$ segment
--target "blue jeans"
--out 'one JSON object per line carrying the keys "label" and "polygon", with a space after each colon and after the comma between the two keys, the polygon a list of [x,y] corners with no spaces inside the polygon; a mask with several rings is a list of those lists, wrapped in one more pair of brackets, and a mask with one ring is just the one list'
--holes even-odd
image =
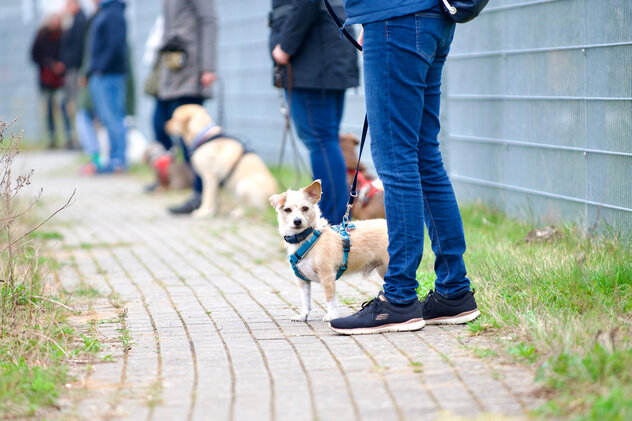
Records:
{"label": "blue jeans", "polygon": [[345,90],[328,90],[293,88],[291,98],[291,115],[298,135],[308,149],[314,178],[322,181],[322,196],[319,205],[323,216],[333,225],[341,223],[345,212],[348,195],[348,187],[346,183],[346,167],[339,142],[339,128],[344,106]]}
{"label": "blue jeans", "polygon": [[96,131],[94,125],[94,115],[91,110],[84,108],[77,110],[75,123],[79,140],[85,153],[91,156],[99,154],[100,148]]}
{"label": "blue jeans", "polygon": [[124,120],[126,112],[125,104],[126,82],[126,75],[122,74],[92,74],[89,79],[89,89],[94,108],[99,119],[106,129],[108,134],[110,145],[110,159],[108,165],[108,169],[117,169],[126,167],[126,129],[124,124]]}
{"label": "blue jeans", "polygon": [[[162,144],[166,150],[173,148],[173,141],[165,131],[165,124],[172,116],[175,109],[182,105],[189,104],[193,104],[202,105],[205,99],[201,97],[181,97],[173,99],[167,100],[156,99],[156,103],[153,118],[153,126],[157,142]],[[202,190],[202,181],[198,174],[194,173],[193,192],[201,194]],[[180,138],[180,143],[183,149],[185,160],[191,167],[189,150]]]}
{"label": "blue jeans", "polygon": [[427,227],[435,256],[436,292],[445,297],[456,297],[469,290],[470,284],[463,259],[466,246],[461,217],[451,183],[444,167],[438,143],[441,75],[456,25],[440,14],[418,13],[364,25],[364,68],[366,100],[373,160],[385,189],[385,206],[389,237],[389,266],[385,277],[384,292],[390,301],[404,304],[416,300],[416,273],[423,254],[424,222]]}

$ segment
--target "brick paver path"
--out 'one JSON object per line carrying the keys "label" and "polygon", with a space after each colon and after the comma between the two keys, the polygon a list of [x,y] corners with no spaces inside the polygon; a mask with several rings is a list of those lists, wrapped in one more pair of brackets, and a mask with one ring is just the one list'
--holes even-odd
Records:
{"label": "brick paver path", "polygon": [[[227,217],[201,220],[168,216],[165,207],[181,198],[143,195],[139,181],[127,176],[81,178],[62,168],[77,158],[61,153],[55,155],[33,154],[23,156],[19,164],[36,170],[35,184],[44,186],[46,206],[61,204],[74,188],[78,189],[75,203],[56,217],[53,227],[65,237],[57,255],[63,264],[58,275],[65,288],[72,291],[79,285],[91,285],[109,299],[97,300],[92,312],[100,315],[99,336],[107,346],[101,353],[112,357],[96,364],[86,383],[89,393],[69,410],[81,419],[179,420],[402,420],[470,418],[485,413],[524,418],[526,410],[534,405],[532,373],[513,365],[496,365],[473,356],[466,346],[470,340],[462,327],[427,327],[419,332],[349,337],[334,335],[320,319],[324,313],[324,295],[319,285],[314,289],[315,308],[308,323],[290,322],[301,302],[275,228],[249,219],[232,220]],[[343,316],[377,293],[380,283],[357,276],[342,277],[337,286]],[[131,347],[122,346],[124,335]]]}

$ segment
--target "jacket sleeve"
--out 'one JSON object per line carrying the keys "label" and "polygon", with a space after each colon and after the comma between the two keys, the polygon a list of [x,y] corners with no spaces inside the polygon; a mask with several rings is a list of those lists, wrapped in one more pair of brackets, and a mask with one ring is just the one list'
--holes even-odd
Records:
{"label": "jacket sleeve", "polygon": [[202,72],[216,72],[216,55],[217,33],[217,20],[215,4],[215,0],[192,0],[197,16],[199,34],[200,62]]}
{"label": "jacket sleeve", "polygon": [[31,57],[34,63],[35,63],[40,67],[44,67],[48,64],[45,61],[41,45],[41,41],[43,37],[41,29],[37,34],[33,42],[31,50]]}
{"label": "jacket sleeve", "polygon": [[300,0],[291,0],[292,7],[285,18],[284,24],[281,32],[280,41],[281,49],[292,57],[296,54],[312,26],[319,16],[320,6],[320,1]]}

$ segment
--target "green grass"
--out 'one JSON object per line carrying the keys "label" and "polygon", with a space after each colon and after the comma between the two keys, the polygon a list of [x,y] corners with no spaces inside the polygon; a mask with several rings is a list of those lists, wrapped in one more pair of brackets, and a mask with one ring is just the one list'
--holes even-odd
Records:
{"label": "green grass", "polygon": [[60,233],[56,231],[36,231],[30,234],[30,238],[34,238],[46,240],[62,240],[64,236]]}
{"label": "green grass", "polygon": [[[465,260],[482,316],[467,326],[470,333],[487,335],[497,341],[497,348],[491,351],[517,362],[537,366],[537,381],[547,394],[550,401],[536,412],[540,417],[572,416],[578,419],[607,420],[632,419],[632,263],[632,249],[614,235],[589,237],[573,225],[558,227],[559,235],[547,242],[528,242],[522,241],[534,226],[509,218],[502,213],[478,204],[462,207],[462,212],[468,247]],[[420,284],[419,293],[422,298],[433,285],[433,255],[426,240],[423,260],[418,273]],[[480,356],[490,356],[489,351],[473,351]]]}

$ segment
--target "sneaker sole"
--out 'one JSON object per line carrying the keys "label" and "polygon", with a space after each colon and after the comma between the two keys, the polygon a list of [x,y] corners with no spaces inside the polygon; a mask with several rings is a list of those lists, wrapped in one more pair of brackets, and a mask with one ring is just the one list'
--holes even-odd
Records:
{"label": "sneaker sole", "polygon": [[455,316],[450,316],[442,317],[431,319],[426,319],[425,321],[427,325],[433,325],[456,324],[464,324],[473,320],[480,316],[480,311],[477,309],[467,312],[461,313]]}
{"label": "sneaker sole", "polygon": [[424,319],[412,319],[403,323],[397,323],[368,328],[344,329],[334,328],[329,322],[329,328],[337,333],[345,335],[356,335],[373,334],[387,332],[399,332],[414,331],[422,329],[426,323]]}

